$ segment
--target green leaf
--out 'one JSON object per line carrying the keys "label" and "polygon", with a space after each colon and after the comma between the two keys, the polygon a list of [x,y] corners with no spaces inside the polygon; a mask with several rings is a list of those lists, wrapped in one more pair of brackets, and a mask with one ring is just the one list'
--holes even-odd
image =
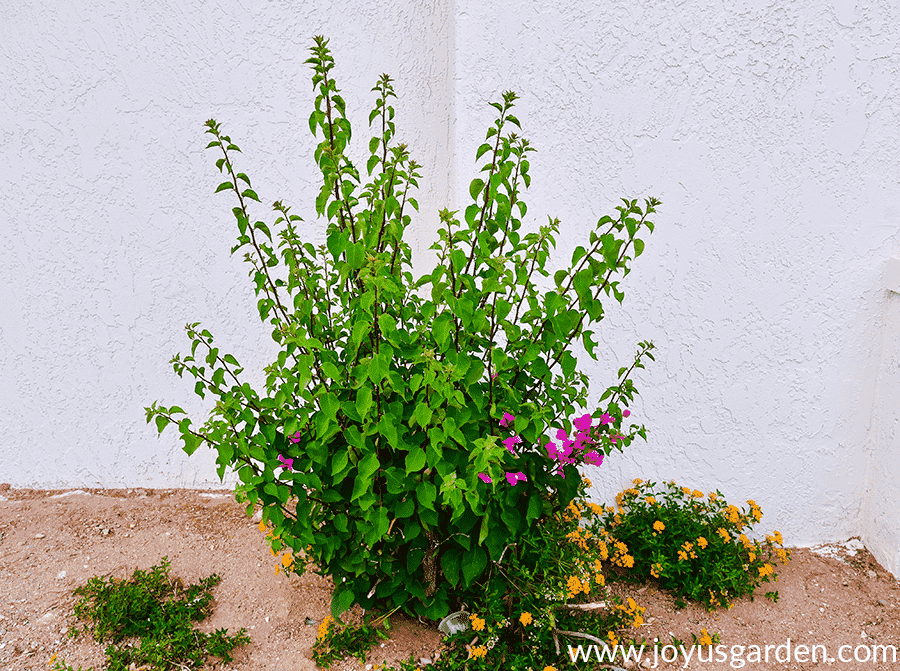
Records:
{"label": "green leaf", "polygon": [[336,588],[333,594],[331,604],[331,614],[334,619],[339,619],[341,615],[349,609],[354,600],[354,596],[349,586],[343,584]]}
{"label": "green leaf", "polygon": [[170,420],[166,417],[161,415],[157,415],[155,419],[156,424],[158,429],[158,433],[162,434],[162,432],[169,423]]}
{"label": "green leaf", "polygon": [[346,450],[342,450],[335,453],[332,458],[332,476],[336,475],[344,470],[348,462],[348,456],[349,452]]}
{"label": "green leaf", "polygon": [[428,510],[434,510],[434,504],[437,492],[435,487],[431,482],[425,481],[417,486],[416,491],[417,499],[421,507]]}
{"label": "green leaf", "polygon": [[482,574],[487,565],[487,553],[480,546],[476,546],[463,554],[462,561],[463,587],[468,587]]}
{"label": "green leaf", "polygon": [[540,496],[536,493],[533,493],[529,498],[527,511],[526,514],[526,518],[528,522],[538,518],[542,512],[543,506]]}
{"label": "green leaf", "polygon": [[470,195],[473,200],[477,200],[479,196],[485,185],[484,181],[477,178],[471,182],[470,187]]}
{"label": "green leaf", "polygon": [[366,417],[372,405],[372,390],[367,386],[363,386],[357,391],[356,408],[362,418]]}
{"label": "green leaf", "polygon": [[232,182],[222,182],[218,187],[215,192],[216,193],[229,189],[234,190],[234,186]]}
{"label": "green leaf", "polygon": [[367,480],[371,480],[373,475],[380,468],[380,463],[375,452],[373,451],[368,454],[359,464],[358,469],[359,477],[365,478]]}
{"label": "green leaf", "polygon": [[423,428],[426,428],[431,419],[433,411],[425,402],[418,404],[414,412],[414,416],[419,425]]}
{"label": "green leaf", "polygon": [[406,474],[409,475],[413,473],[421,471],[424,467],[426,462],[426,452],[424,449],[416,447],[406,455],[405,462]]}
{"label": "green leaf", "polygon": [[484,142],[478,149],[476,155],[476,161],[479,160],[482,155],[486,152],[491,150],[490,144]]}
{"label": "green leaf", "polygon": [[440,561],[443,573],[450,583],[454,587],[459,583],[460,577],[460,567],[462,554],[462,550],[457,547],[451,547],[442,554]]}

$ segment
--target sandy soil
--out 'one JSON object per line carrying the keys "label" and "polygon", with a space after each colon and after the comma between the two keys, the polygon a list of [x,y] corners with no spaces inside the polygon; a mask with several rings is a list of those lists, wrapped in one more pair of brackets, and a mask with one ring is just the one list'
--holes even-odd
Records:
{"label": "sandy soil", "polygon": [[[103,647],[84,636],[72,641],[64,634],[75,621],[73,590],[98,574],[125,580],[138,568],[146,571],[167,556],[171,564],[170,574],[189,584],[217,572],[223,580],[214,590],[214,615],[195,626],[206,633],[224,627],[233,634],[245,626],[253,643],[236,650],[231,668],[246,671],[314,670],[310,650],[319,624],[329,611],[331,584],[313,573],[301,577],[276,574],[276,563],[257,527],[230,493],[188,490],[101,490],[47,491],[6,489],[0,484],[0,669],[46,669],[53,653],[74,667],[103,669]],[[744,598],[731,609],[710,613],[692,606],[676,612],[671,598],[648,585],[628,592],[646,609],[642,628],[625,634],[670,643],[673,634],[690,650],[691,634],[719,633],[723,647],[714,651],[711,663],[680,657],[670,664],[657,657],[657,669],[900,669],[900,582],[880,567],[858,541],[815,549],[795,548],[790,563],[778,568],[779,582],[759,592],[778,588],[780,595],[777,605],[759,593],[753,602]],[[440,635],[433,626],[393,616],[392,640],[372,650],[368,663],[394,662],[410,657],[431,659],[440,647]],[[853,661],[867,658],[873,645],[896,645],[897,662]],[[830,662],[805,656],[796,646],[825,646]],[[353,659],[332,665],[335,671],[362,668]],[[645,652],[644,668],[654,666],[653,651]],[[787,640],[791,640],[790,661],[784,661]],[[752,646],[760,646],[760,661],[755,661]],[[732,646],[746,646],[738,653]]]}

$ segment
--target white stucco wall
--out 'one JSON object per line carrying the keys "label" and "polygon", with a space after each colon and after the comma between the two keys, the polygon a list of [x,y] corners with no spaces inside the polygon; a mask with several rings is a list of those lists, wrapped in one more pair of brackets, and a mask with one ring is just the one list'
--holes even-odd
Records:
{"label": "white stucco wall", "polygon": [[881,326],[882,338],[870,429],[866,442],[866,476],[862,499],[863,503],[861,519],[863,536],[867,546],[883,565],[896,576],[900,576],[900,413],[897,408],[900,403],[900,258],[892,258],[885,264],[884,281],[887,303]]}
{"label": "white stucco wall", "polygon": [[[731,502],[755,499],[765,512],[759,531],[778,529],[795,546],[876,533],[865,518],[873,492],[867,472],[877,468],[872,416],[896,416],[899,400],[875,397],[889,297],[881,281],[885,260],[900,253],[898,142],[900,14],[891,3],[820,2],[564,3],[458,0],[454,3],[382,3],[380,12],[333,3],[319,9],[229,3],[208,13],[186,2],[144,7],[99,2],[64,11],[6,2],[0,42],[5,88],[0,104],[0,182],[9,243],[0,252],[3,287],[0,344],[0,480],[19,486],[197,486],[218,483],[208,449],[186,458],[169,432],[157,440],[141,409],[155,398],[200,414],[190,383],[173,375],[166,361],[187,346],[182,324],[198,319],[249,368],[261,369],[273,351],[254,317],[255,303],[243,263],[227,256],[234,236],[229,196],[212,194],[217,178],[202,123],[215,117],[243,150],[241,164],[265,204],[281,197],[310,221],[316,176],[307,121],[313,95],[305,61],[312,34],[328,34],[362,156],[371,86],[385,70],[396,79],[398,128],[424,167],[419,220],[409,238],[419,273],[430,267],[438,208],[464,209],[475,156],[502,90],[518,91],[517,115],[534,147],[528,219],[533,231],[551,215],[562,221],[553,268],[562,267],[602,214],[613,214],[620,197],[659,197],[656,231],[625,283],[625,306],[612,303],[597,336],[609,353],[600,364],[581,358],[598,398],[644,338],[655,341],[658,359],[636,378],[642,394],[633,419],[648,425],[649,437],[590,473],[598,500],[607,501],[633,478],[675,480],[706,491],[719,488]],[[898,518],[896,490],[881,514]],[[272,220],[267,206],[253,214]]]}
{"label": "white stucco wall", "polygon": [[[476,109],[506,87],[521,92],[518,115],[538,153],[533,156],[529,213],[542,224],[547,213],[560,218],[565,228],[557,243],[560,262],[567,261],[601,215],[612,214],[619,197],[657,196],[663,201],[645,252],[626,281],[627,297],[622,309],[612,304],[602,334],[610,359],[598,365],[585,358],[598,395],[630,359],[639,339],[653,340],[659,356],[639,377],[642,401],[634,417],[651,428],[651,438],[590,472],[598,499],[607,501],[633,478],[675,480],[708,491],[719,487],[730,501],[757,500],[765,514],[759,530],[781,529],[789,543],[801,545],[859,535],[866,448],[886,297],[880,278],[885,260],[900,247],[898,219],[898,19],[896,5],[879,1],[857,9],[853,2],[638,3],[622,0],[596,4],[520,2],[479,3],[465,0],[458,6],[457,37],[461,57],[456,67],[457,110]],[[458,199],[466,192],[462,168],[470,159],[485,117],[473,114],[457,118]],[[900,512],[896,496],[888,503],[895,518]]]}
{"label": "white stucco wall", "polygon": [[0,28],[0,173],[3,241],[0,264],[0,480],[16,487],[218,486],[213,451],[203,448],[188,459],[171,429],[161,437],[145,422],[143,407],[155,400],[184,407],[197,421],[211,405],[193,395],[193,380],[177,378],[167,361],[177,352],[190,352],[183,325],[198,320],[246,367],[249,382],[259,382],[276,349],[256,312],[256,302],[243,255],[228,256],[237,234],[232,212],[234,194],[213,194],[221,180],[203,123],[214,117],[242,150],[236,159],[262,200],[249,214],[273,223],[272,201],[281,199],[305,219],[313,244],[324,244],[324,224],[316,222],[314,204],[319,181],[308,120],[314,97],[308,58],[313,35],[327,35],[337,64],[334,72],[356,131],[358,157],[367,157],[368,114],[376,100],[370,90],[384,71],[395,79],[398,132],[422,167],[419,219],[434,229],[448,195],[452,15],[447,7],[409,1],[361,3],[348,13],[346,3],[218,3],[214,8],[199,2],[124,3],[111,0],[75,4],[2,2]]}

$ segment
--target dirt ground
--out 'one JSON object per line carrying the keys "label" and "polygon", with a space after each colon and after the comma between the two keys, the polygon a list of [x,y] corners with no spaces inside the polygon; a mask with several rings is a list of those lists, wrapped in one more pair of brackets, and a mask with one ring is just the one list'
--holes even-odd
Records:
{"label": "dirt ground", "polygon": [[[83,636],[74,641],[64,634],[75,623],[73,590],[99,574],[125,580],[137,569],[147,570],[167,555],[171,564],[170,575],[190,584],[217,572],[222,582],[214,589],[213,616],[195,626],[204,633],[225,627],[232,635],[244,626],[253,642],[235,650],[235,661],[226,668],[248,671],[299,671],[316,669],[310,654],[319,624],[330,610],[330,581],[310,573],[301,577],[276,575],[276,563],[256,525],[229,493],[189,490],[88,490],[48,491],[7,489],[0,485],[0,669],[46,669],[54,652],[74,668],[104,668],[104,647]],[[755,600],[743,599],[731,609],[709,613],[695,606],[676,611],[671,598],[648,585],[628,592],[646,609],[643,626],[626,634],[670,644],[672,635],[684,642],[690,654],[691,634],[718,633],[723,647],[713,649],[711,663],[681,656],[672,663],[645,651],[643,668],[672,669],[900,669],[900,583],[877,563],[856,539],[846,543],[818,548],[794,548],[790,563],[778,567],[779,581],[758,591]],[[426,665],[440,648],[441,637],[435,628],[394,615],[391,640],[371,651],[368,664],[394,663],[413,654]],[[877,663],[871,659],[872,646],[898,646],[897,661],[881,661],[882,649],[876,648]],[[352,659],[331,666],[336,671],[365,668]],[[777,605],[761,593],[774,588],[780,593]],[[802,646],[823,646],[831,662],[822,660],[822,647],[802,653]],[[664,650],[669,661],[675,650]],[[759,645],[759,662],[753,648]]]}

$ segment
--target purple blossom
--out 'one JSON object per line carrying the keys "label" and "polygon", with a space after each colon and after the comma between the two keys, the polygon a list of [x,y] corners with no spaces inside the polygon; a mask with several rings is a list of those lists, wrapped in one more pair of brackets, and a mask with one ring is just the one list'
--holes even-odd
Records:
{"label": "purple blossom", "polygon": [[515,420],[515,417],[509,413],[504,412],[503,417],[500,422],[501,426],[507,426],[511,422]]}
{"label": "purple blossom", "polygon": [[281,467],[287,470],[293,470],[292,464],[294,459],[292,458],[285,459],[280,453],[277,458],[282,462]]}
{"label": "purple blossom", "polygon": [[488,484],[492,483],[492,479],[484,473],[480,473],[478,477],[483,481]]}
{"label": "purple blossom", "polygon": [[507,449],[511,454],[515,455],[515,450],[514,452],[513,446],[522,442],[521,438],[518,436],[514,436],[507,438],[502,441]]}
{"label": "purple blossom", "polygon": [[596,466],[600,466],[603,461],[603,455],[599,455],[598,452],[592,450],[586,454],[584,459],[587,464]]}
{"label": "purple blossom", "polygon": [[560,452],[557,451],[555,443],[548,441],[544,446],[547,451],[548,455],[551,459],[556,460]]}
{"label": "purple blossom", "polygon": [[627,409],[623,411],[623,417],[629,417],[631,413],[629,409],[628,411]]}
{"label": "purple blossom", "polygon": [[302,438],[301,437],[301,432],[298,430],[290,439],[292,443],[297,443],[301,442]]}
{"label": "purple blossom", "polygon": [[578,430],[582,432],[586,432],[590,430],[592,418],[590,414],[586,414],[581,417],[576,419],[575,419],[573,423]]}
{"label": "purple blossom", "polygon": [[506,478],[510,485],[514,486],[520,481],[527,481],[525,474],[521,472],[515,473],[506,473]]}
{"label": "purple blossom", "polygon": [[605,425],[609,424],[613,421],[611,416],[607,413],[603,413],[600,418],[600,421],[601,425]]}

